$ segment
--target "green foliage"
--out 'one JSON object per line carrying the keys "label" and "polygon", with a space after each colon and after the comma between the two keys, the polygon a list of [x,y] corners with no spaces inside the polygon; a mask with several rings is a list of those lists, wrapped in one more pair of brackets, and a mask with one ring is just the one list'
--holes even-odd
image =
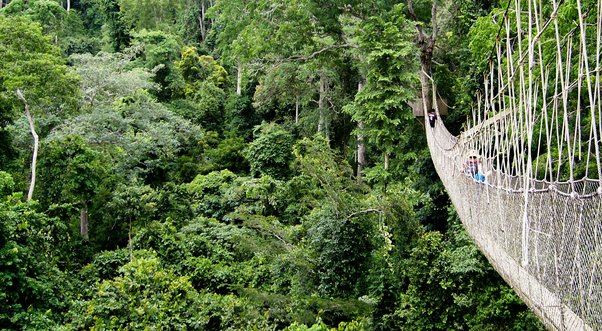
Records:
{"label": "green foliage", "polygon": [[283,182],[268,176],[263,176],[259,178],[239,177],[228,170],[210,172],[206,175],[199,175],[189,184],[184,185],[191,196],[190,201],[193,210],[199,215],[232,221],[232,215],[262,215],[267,216],[280,213],[285,207],[286,202],[282,197],[289,193],[286,188],[282,189]]}
{"label": "green foliage", "polygon": [[336,328],[329,328],[325,323],[321,322],[315,324],[309,327],[305,325],[302,325],[296,322],[284,329],[286,331],[362,331],[368,329],[368,326],[366,322],[362,320],[360,321],[354,321],[356,320],[347,323],[342,321]]}
{"label": "green foliage", "polygon": [[0,15],[0,56],[3,60],[0,64],[0,105],[2,109],[1,119],[5,121],[14,117],[16,112],[22,111],[23,105],[14,92],[20,89],[30,105],[32,112],[39,114],[57,114],[69,112],[74,110],[78,96],[76,76],[68,69],[60,55],[60,50],[51,43],[50,39],[43,35],[41,27],[37,24],[23,17],[17,17],[13,18]]}
{"label": "green foliage", "polygon": [[197,211],[197,213],[207,215],[205,216],[221,218],[230,210],[225,209],[226,205],[222,200],[221,196],[221,191],[226,190],[237,175],[228,170],[223,170],[219,172],[213,172],[206,175],[198,175],[190,184],[186,184],[185,187],[192,196],[192,208]]}
{"label": "green foliage", "polygon": [[227,96],[224,106],[225,120],[225,125],[231,130],[237,132],[239,136],[244,138],[247,142],[251,140],[253,133],[253,128],[259,124],[259,119],[249,97],[245,95],[231,94]]}
{"label": "green foliage", "polygon": [[251,232],[246,229],[241,229],[235,226],[218,222],[214,219],[196,218],[191,221],[178,232],[169,222],[163,223],[155,222],[146,227],[143,231],[139,232],[134,240],[134,246],[155,249],[160,252],[162,260],[180,274],[187,275],[190,279],[191,284],[198,290],[227,294],[232,293],[235,288],[246,285],[252,278],[251,274],[258,271],[247,270],[244,261],[249,257],[243,256],[240,242],[245,236],[249,236]]}
{"label": "green foliage", "polygon": [[62,38],[59,39],[59,43],[64,53],[69,55],[79,53],[97,53],[101,47],[101,41],[99,37],[93,36],[86,29],[79,12],[75,10],[69,10],[65,20],[65,26],[63,30]]}
{"label": "green foliage", "polygon": [[96,241],[104,244],[108,244],[112,248],[126,245],[130,236],[134,233],[153,221],[157,211],[157,194],[149,185],[145,185],[134,179],[127,183],[121,183],[116,186],[106,204],[99,230],[100,233],[106,233],[106,238],[97,238]]}
{"label": "green foliage", "polygon": [[305,138],[297,142],[293,148],[294,162],[294,166],[301,174],[310,178],[312,185],[320,190],[316,193],[321,197],[326,197],[328,204],[327,206],[335,210],[337,216],[350,214],[354,208],[350,194],[353,188],[357,185],[350,180],[352,171],[348,163],[339,156],[334,150],[330,148],[328,139],[322,135],[318,134],[311,139]]}
{"label": "green foliage", "polygon": [[68,239],[66,228],[60,220],[48,218],[46,215],[36,212],[34,205],[21,202],[21,193],[9,194],[12,181],[9,175],[3,172],[0,181],[0,186],[8,193],[0,198],[0,266],[0,304],[3,308],[0,312],[0,327],[11,329],[38,329],[47,330],[52,329],[61,321],[58,313],[65,310],[68,301],[69,285],[68,277],[57,266],[61,247],[60,242]]}
{"label": "green foliage", "polygon": [[120,11],[120,19],[129,30],[154,29],[167,26],[174,21],[173,1],[163,0],[135,1],[137,0],[118,0]]}
{"label": "green foliage", "polygon": [[[257,66],[263,71],[259,75],[260,84],[254,96],[256,104],[264,115],[264,120],[271,121],[276,119],[286,112],[293,115],[295,104],[303,105],[320,98],[319,107],[312,106],[304,108],[303,115],[308,117],[308,121],[300,121],[310,135],[316,132],[317,123],[321,124],[320,129],[329,134],[333,132],[331,121],[345,121],[337,113],[349,96],[345,94],[348,90],[349,83],[347,75],[349,71],[344,55],[345,49],[352,46],[343,42],[337,17],[344,12],[347,4],[341,3],[334,5],[330,2],[304,0],[276,2],[263,1],[241,4],[235,1],[221,1],[211,8],[210,15],[215,18],[216,50],[221,56],[222,61],[234,67],[241,75],[241,84],[244,88],[250,79],[253,82]],[[315,96],[319,92],[318,81],[322,81],[324,89],[319,97]],[[275,106],[279,103],[285,103],[287,107]],[[319,108],[314,117],[313,111]]]}
{"label": "green foliage", "polygon": [[500,281],[498,276],[477,249],[460,226],[458,219],[451,219],[454,225],[450,232],[450,238],[446,239],[440,232],[424,232],[411,250],[409,257],[403,264],[402,273],[408,286],[400,298],[400,306],[396,312],[401,328],[412,330],[435,329],[455,329],[465,325],[474,328],[491,330],[504,328],[510,330],[521,327],[531,330],[543,329],[541,324],[535,322],[525,312],[525,307],[517,295]]}
{"label": "green foliage", "polygon": [[185,117],[207,129],[220,128],[223,121],[223,106],[225,98],[225,95],[223,90],[209,81],[204,81],[195,85],[195,92],[192,97],[194,101],[194,114],[188,114]]}
{"label": "green foliage", "polygon": [[190,219],[192,218],[192,210],[189,203],[188,195],[183,187],[173,182],[168,182],[156,188],[155,195],[156,211],[155,218],[162,220],[173,220],[176,225],[182,225]]}
{"label": "green foliage", "polygon": [[100,52],[96,55],[86,54],[75,54],[70,56],[70,60],[75,68],[76,72],[81,78],[81,89],[83,92],[83,105],[89,107],[108,105],[113,103],[121,98],[131,96],[141,90],[154,90],[157,86],[150,81],[154,76],[148,69],[142,68],[131,68],[132,56],[126,53],[110,53]]}
{"label": "green foliage", "polygon": [[96,254],[92,260],[93,261],[82,268],[80,274],[85,282],[92,288],[95,287],[98,281],[113,279],[119,275],[119,268],[129,262],[129,252],[125,249],[117,249],[112,251],[106,251]]}
{"label": "green foliage", "polygon": [[41,24],[44,29],[44,32],[55,37],[62,33],[67,15],[67,12],[58,1],[50,0],[13,0],[3,9],[2,13],[8,16],[24,16],[32,20]]}
{"label": "green foliage", "polygon": [[48,146],[43,146],[44,152],[40,161],[40,189],[43,201],[48,205],[52,203],[63,203],[68,202],[86,205],[93,197],[97,189],[109,175],[106,162],[100,153],[92,149],[81,136],[67,135],[48,141]]}
{"label": "green foliage", "polygon": [[306,66],[302,66],[295,63],[286,63],[279,66],[273,67],[261,78],[260,83],[256,88],[253,100],[253,106],[265,117],[270,118],[271,112],[275,113],[277,119],[295,119],[295,108],[307,107],[317,88],[309,79],[315,74]]}
{"label": "green foliage", "polygon": [[194,289],[187,277],[175,275],[171,270],[162,267],[159,259],[148,253],[138,252],[139,257],[119,268],[119,276],[98,284],[96,292],[91,299],[83,302],[80,307],[82,314],[74,315],[70,325],[70,329],[117,330],[135,330],[152,328],[173,329],[234,330],[244,326],[254,318],[257,326],[262,325],[261,317],[252,314],[243,301],[232,296],[222,296],[210,294],[201,294]]}
{"label": "green foliage", "polygon": [[[449,202],[430,159],[421,123],[412,118],[405,103],[417,95],[418,51],[414,45],[416,23],[430,33],[431,0],[414,0],[418,22],[407,21],[405,7],[392,1],[322,0],[245,1],[229,0],[79,0],[67,12],[58,0],[14,0],[0,11],[0,159],[4,171],[0,176],[0,328],[36,330],[412,330],[435,329],[537,330],[543,327],[495,273],[464,232],[455,216],[445,217]],[[447,118],[458,128],[469,103],[501,17],[499,8],[469,30],[479,15],[487,14],[495,1],[478,2],[438,0],[440,30],[434,52],[433,79],[457,109]],[[41,131],[38,203],[24,203],[20,191],[26,184],[31,141],[25,120],[17,118],[23,107],[14,94],[17,87],[25,92]],[[347,160],[354,160],[357,135],[363,135],[369,161],[360,184]],[[90,242],[71,239],[69,229],[85,206],[90,214]],[[574,28],[575,0],[568,0],[558,15],[561,31]],[[380,161],[383,154],[392,156],[387,170]],[[595,27],[596,15],[589,15],[586,30]],[[241,73],[241,92],[234,93],[237,74]],[[553,52],[555,43],[547,43],[543,52]],[[598,5],[595,0],[581,0],[588,7]],[[314,135],[319,124],[322,134]]]}
{"label": "green foliage", "polygon": [[80,15],[83,23],[87,31],[92,35],[100,35],[102,27],[105,22],[105,14],[106,16],[105,7],[106,5],[110,4],[110,1],[92,0],[79,0]]}
{"label": "green foliage", "polygon": [[258,175],[269,175],[278,178],[286,178],[289,174],[289,164],[292,160],[292,154],[293,138],[292,134],[283,127],[275,123],[264,123],[254,129],[254,140],[248,146],[245,156],[251,167],[251,174]]}
{"label": "green foliage", "polygon": [[161,183],[167,179],[167,172],[177,166],[178,157],[192,153],[197,146],[202,134],[198,127],[168,111],[164,106],[157,102],[147,93],[139,91],[129,98],[122,99],[120,103],[114,105],[114,109],[102,107],[95,108],[94,112],[83,114],[65,122],[53,135],[66,135],[86,133],[85,138],[87,143],[104,151],[109,155],[113,165],[113,169],[118,176],[125,178],[139,177],[150,183]]}
{"label": "green foliage", "polygon": [[155,30],[141,30],[143,31],[133,33],[132,49],[137,52],[135,61],[137,65],[152,71],[154,75],[153,79],[160,86],[156,92],[160,100],[167,100],[181,95],[183,88],[183,79],[176,67],[175,63],[180,57],[181,43],[177,37],[163,31]]}
{"label": "green foliage", "polygon": [[249,168],[248,163],[244,156],[244,152],[246,145],[242,137],[236,136],[232,131],[223,139],[221,139],[215,148],[206,151],[206,155],[212,162],[215,169],[228,169],[234,172],[242,173],[248,171]]}
{"label": "green foliage", "polygon": [[487,68],[490,54],[493,49],[499,28],[499,23],[495,22],[493,18],[501,17],[501,9],[499,9],[486,16],[478,18],[469,33],[470,42],[468,46],[471,52],[472,58],[477,67],[474,68],[475,72],[483,72]]}
{"label": "green foliage", "polygon": [[103,41],[103,50],[112,52],[115,51],[122,51],[129,46],[131,38],[130,31],[125,23],[121,18],[120,11],[119,0],[89,0],[89,5],[93,8],[101,12],[102,21],[102,25],[101,29]]}
{"label": "green foliage", "polygon": [[0,171],[0,196],[6,196],[12,193],[14,188],[14,181],[10,174],[4,171]]}
{"label": "green foliage", "polygon": [[91,38],[85,29],[84,24],[78,11],[73,10],[67,11],[63,6],[62,1],[52,0],[15,0],[10,2],[2,9],[2,15],[11,16],[22,16],[27,18],[42,25],[44,34],[51,36],[56,44],[58,44],[65,53],[70,54],[80,52],[96,52],[100,46],[98,38]]}
{"label": "green foliage", "polygon": [[396,143],[399,139],[399,130],[407,126],[409,121],[413,118],[408,108],[403,106],[416,97],[415,87],[418,83],[416,72],[416,55],[418,51],[411,40],[414,33],[408,21],[404,19],[401,5],[397,5],[386,17],[373,17],[360,23],[358,27],[352,31],[360,47],[359,52],[362,59],[359,63],[360,73],[366,80],[365,85],[355,96],[355,101],[344,107],[343,111],[349,114],[355,122],[363,124],[355,132],[364,136],[367,142],[372,144],[387,154],[393,153],[396,149]]}
{"label": "green foliage", "polygon": [[175,64],[180,71],[186,83],[185,89],[184,91],[186,96],[194,96],[199,89],[198,83],[199,84],[206,81],[217,87],[222,87],[226,82],[228,77],[225,69],[217,63],[211,56],[203,55],[199,55],[196,48],[192,47],[186,47],[182,50],[181,59]]}
{"label": "green foliage", "polygon": [[326,297],[341,297],[358,296],[356,288],[366,275],[365,271],[370,269],[368,267],[374,246],[372,239],[375,234],[374,220],[358,218],[337,219],[330,215],[325,214],[309,228],[307,236],[310,247],[315,253],[316,272],[319,278],[319,293]]}
{"label": "green foliage", "polygon": [[218,131],[223,121],[223,107],[225,100],[225,93],[223,89],[228,77],[225,69],[221,66],[210,56],[198,54],[196,48],[192,47],[185,47],[182,51],[181,58],[175,65],[184,82],[183,87],[183,94],[190,101],[187,105],[177,112],[186,118],[209,129]]}
{"label": "green foliage", "polygon": [[224,91],[209,82],[202,82],[196,85],[198,89],[190,99],[180,99],[172,101],[169,107],[175,113],[208,131],[222,132],[224,118],[223,107],[225,96]]}

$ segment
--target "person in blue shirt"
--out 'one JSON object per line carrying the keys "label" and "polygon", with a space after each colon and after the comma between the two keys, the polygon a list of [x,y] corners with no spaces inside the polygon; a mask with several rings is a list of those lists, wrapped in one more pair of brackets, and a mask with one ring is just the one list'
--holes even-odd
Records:
{"label": "person in blue shirt", "polygon": [[478,161],[477,164],[477,170],[474,176],[476,182],[480,183],[484,183],[486,178],[483,165],[481,161]]}
{"label": "person in blue shirt", "polygon": [[475,177],[478,171],[478,168],[477,159],[476,155],[470,155],[464,166],[464,172],[473,178]]}
{"label": "person in blue shirt", "polygon": [[484,183],[486,179],[485,172],[485,168],[484,170],[483,163],[478,159],[477,154],[471,153],[468,158],[464,166],[464,172],[472,178],[476,182],[480,183]]}

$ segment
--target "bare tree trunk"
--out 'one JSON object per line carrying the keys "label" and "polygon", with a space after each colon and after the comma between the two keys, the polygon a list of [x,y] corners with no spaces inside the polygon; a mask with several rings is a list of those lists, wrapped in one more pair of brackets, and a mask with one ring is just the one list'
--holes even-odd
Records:
{"label": "bare tree trunk", "polygon": [[242,65],[240,61],[240,59],[237,64],[237,82],[236,93],[239,97],[241,95],[242,91],[241,92],[242,74]]}
{"label": "bare tree trunk", "polygon": [[319,113],[318,127],[317,130],[320,134],[321,133],[326,130],[326,119],[325,100],[326,96],[325,96],[327,89],[327,80],[325,74],[321,72],[320,76],[319,95],[318,107]]}
{"label": "bare tree trunk", "polygon": [[[364,122],[359,120],[358,125],[358,130],[359,132],[357,136],[357,181],[360,182],[362,181],[362,173],[363,169],[366,164],[366,148],[364,142],[364,136],[362,132],[364,127]],[[363,86],[363,79],[358,84],[358,94],[362,90]]]}
{"label": "bare tree trunk", "polygon": [[88,210],[87,205],[84,201],[81,209],[80,212],[80,232],[82,237],[85,241],[89,241],[88,228],[89,221],[88,214]]}
{"label": "bare tree trunk", "polygon": [[32,134],[34,143],[31,167],[31,178],[30,185],[28,193],[27,200],[28,201],[32,200],[33,192],[35,187],[36,177],[37,156],[38,152],[38,143],[39,139],[35,129],[33,118],[30,112],[28,103],[22,93],[18,88],[16,91],[16,93],[19,99],[24,103],[25,109],[25,114],[28,120],[30,128],[31,134]]}
{"label": "bare tree trunk", "polygon": [[[364,167],[366,163],[366,148],[364,142],[364,136],[360,132],[357,136],[357,181],[360,182],[362,181],[362,172]],[[363,121],[358,122],[358,127],[359,131],[363,130],[364,126]]]}
{"label": "bare tree trunk", "polygon": [[66,0],[66,8],[67,12],[70,11],[71,3],[71,1],[70,0]]}
{"label": "bare tree trunk", "polygon": [[202,42],[203,41],[205,41],[206,37],[206,25],[205,21],[206,13],[206,5],[205,1],[201,1],[201,13],[199,17],[198,17],[200,25],[201,35]]}
{"label": "bare tree trunk", "polygon": [[389,153],[385,153],[384,156],[384,170],[388,170],[389,166]]}
{"label": "bare tree trunk", "polygon": [[[432,33],[430,37],[424,32],[422,24],[417,22],[415,26],[417,33],[417,44],[421,51],[420,59],[421,61],[421,70],[420,74],[421,84],[421,91],[424,115],[432,109],[433,96],[430,86],[430,81],[432,66],[432,60],[433,52],[438,32],[437,24],[436,20],[437,16],[437,10],[436,1],[433,1],[431,12]],[[417,21],[413,6],[413,0],[407,0],[408,8],[411,17],[416,21]]]}
{"label": "bare tree trunk", "polygon": [[204,36],[204,30],[205,26],[203,18],[202,12],[198,14],[197,17],[198,22],[200,31],[201,31],[201,41],[204,41],[205,37]]}

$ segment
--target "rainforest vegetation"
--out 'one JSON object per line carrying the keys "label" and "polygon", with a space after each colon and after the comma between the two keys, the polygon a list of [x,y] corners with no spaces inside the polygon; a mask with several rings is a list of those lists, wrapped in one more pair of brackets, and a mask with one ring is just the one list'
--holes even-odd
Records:
{"label": "rainforest vegetation", "polygon": [[420,96],[425,77],[432,78],[451,109],[445,123],[457,132],[467,116],[498,27],[491,18],[504,5],[495,0],[16,0],[0,1],[0,330],[542,330],[543,326],[487,262],[464,231],[431,162],[424,134],[424,120],[413,116],[409,103]]}

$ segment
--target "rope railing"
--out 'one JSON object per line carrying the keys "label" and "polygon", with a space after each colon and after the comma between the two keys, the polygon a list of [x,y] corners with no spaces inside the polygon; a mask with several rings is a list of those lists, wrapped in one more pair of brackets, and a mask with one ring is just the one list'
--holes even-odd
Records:
{"label": "rope railing", "polygon": [[[599,269],[602,265],[602,240],[601,203],[598,181],[586,179],[577,182],[583,192],[579,196],[569,193],[572,189],[570,183],[557,183],[557,187],[543,181],[535,181],[528,193],[528,256],[524,258],[522,221],[523,195],[523,181],[517,176],[501,176],[491,182],[480,183],[460,170],[462,148],[460,144],[448,151],[438,148],[436,141],[445,139],[449,133],[440,122],[434,129],[428,129],[428,139],[434,164],[467,231],[494,267],[550,329],[561,330],[595,330],[602,327],[602,276]],[[522,264],[523,259],[527,260],[526,264]]]}
{"label": "rope railing", "polygon": [[[477,96],[477,105],[467,130],[457,137],[450,134],[440,120],[433,128],[427,127],[427,137],[434,164],[467,231],[494,267],[551,330],[602,330],[602,165],[601,161],[602,99],[600,69],[602,46],[602,0],[552,0],[548,3],[537,0],[510,0],[494,47],[495,57],[490,61],[489,73],[484,76],[484,92]],[[478,174],[466,167],[469,162],[478,162]]]}

